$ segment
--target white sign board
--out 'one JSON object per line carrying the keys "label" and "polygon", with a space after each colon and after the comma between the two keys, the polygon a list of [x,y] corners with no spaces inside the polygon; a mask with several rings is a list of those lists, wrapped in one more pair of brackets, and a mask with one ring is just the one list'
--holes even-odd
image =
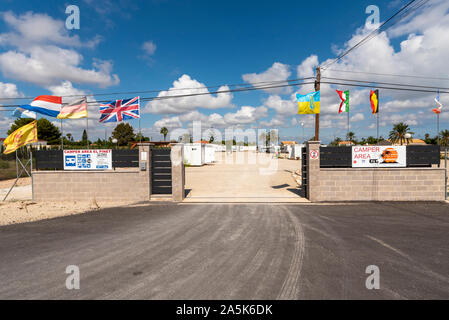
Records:
{"label": "white sign board", "polygon": [[112,169],[112,150],[108,149],[95,149],[91,150],[64,150],[63,156],[64,170],[108,170]]}
{"label": "white sign board", "polygon": [[352,167],[406,167],[406,146],[352,146]]}

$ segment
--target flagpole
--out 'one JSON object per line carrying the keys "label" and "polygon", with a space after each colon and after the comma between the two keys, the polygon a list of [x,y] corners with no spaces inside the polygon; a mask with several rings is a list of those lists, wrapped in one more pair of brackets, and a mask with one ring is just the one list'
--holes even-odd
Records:
{"label": "flagpole", "polygon": [[139,141],[141,144],[142,140],[141,127],[141,123],[140,114],[139,116],[139,120],[138,118],[139,124],[139,140],[141,141]]}
{"label": "flagpole", "polygon": [[63,121],[64,120],[60,119],[61,129],[61,149],[64,150],[63,139],[63,135],[64,137],[63,132]]}
{"label": "flagpole", "polygon": [[349,134],[350,130],[350,112],[348,109],[347,116],[347,134]]}
{"label": "flagpole", "polygon": [[377,140],[379,143],[379,111],[378,109],[377,116]]}
{"label": "flagpole", "polygon": [[[88,112],[85,113],[87,113],[86,116],[86,131],[87,139],[86,144],[87,142],[87,148],[89,148],[89,141],[88,126]],[[86,105],[86,112],[87,110],[87,97],[85,97]]]}
{"label": "flagpole", "polygon": [[89,142],[88,135],[89,137],[88,132],[88,116],[86,116],[86,131],[87,139],[86,144],[88,149],[89,147]]}
{"label": "flagpole", "polygon": [[439,124],[439,118],[440,114],[438,112],[437,114],[437,144],[440,145],[440,139]]}

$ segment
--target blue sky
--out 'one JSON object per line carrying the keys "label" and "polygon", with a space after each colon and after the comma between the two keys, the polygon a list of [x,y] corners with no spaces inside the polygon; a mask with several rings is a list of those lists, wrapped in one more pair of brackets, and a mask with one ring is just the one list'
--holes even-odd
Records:
{"label": "blue sky", "polygon": [[[2,97],[30,97],[42,94],[57,94],[61,95],[139,91],[221,85],[267,80],[285,80],[309,75],[316,65],[336,56],[336,52],[367,32],[363,27],[368,16],[365,12],[367,5],[374,4],[380,8],[380,21],[385,20],[401,7],[406,1],[322,1],[318,2],[286,1],[134,1],[88,0],[71,2],[61,1],[15,1],[3,1],[0,18],[0,104],[9,104]],[[288,91],[235,93],[227,96],[181,101],[148,105],[142,104],[144,133],[159,140],[159,126],[166,125],[171,130],[181,126],[187,128],[192,120],[202,120],[205,126],[223,130],[228,127],[251,128],[278,128],[283,139],[298,139],[303,137],[299,122],[305,123],[306,136],[312,136],[314,120],[310,117],[294,115],[293,93],[311,91],[312,87],[307,86]],[[444,44],[436,42],[435,32],[449,33],[447,6],[443,1],[434,0],[412,18],[398,25],[335,67],[339,69],[400,74],[424,74],[446,76],[449,67],[441,61],[447,51]],[[434,106],[432,95],[406,95],[399,93],[381,92],[381,113],[384,105],[388,110],[381,119],[381,134],[386,136],[394,121],[407,121],[417,134],[435,133],[434,116],[428,111]],[[333,87],[323,88],[322,141],[327,142],[335,136],[343,137],[346,131],[345,116],[337,116],[338,98]],[[369,113],[369,93],[365,90],[353,89],[354,99],[352,129],[358,137],[375,136],[374,119]],[[71,3],[80,7],[81,26],[80,30],[68,30],[64,28],[66,6]],[[93,137],[104,136],[104,125],[97,122],[97,106],[91,106],[89,126]],[[68,120],[63,125],[77,137],[84,127],[81,121]],[[13,120],[6,111],[0,113],[0,136],[4,136],[9,125]],[[96,96],[95,100],[129,98],[133,95]],[[447,117],[443,114],[441,128],[447,128]],[[141,97],[151,97],[158,93],[140,93]],[[425,65],[424,61],[432,61],[432,67]],[[372,78],[350,74],[354,78]],[[13,103],[26,103],[26,100],[17,100]],[[34,69],[37,64],[45,70]],[[429,56],[430,49],[437,52]],[[335,76],[349,75],[331,73]]]}

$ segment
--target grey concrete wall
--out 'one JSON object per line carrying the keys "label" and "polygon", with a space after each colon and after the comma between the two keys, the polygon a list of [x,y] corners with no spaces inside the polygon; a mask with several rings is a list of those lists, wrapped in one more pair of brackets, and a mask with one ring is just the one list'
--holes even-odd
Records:
{"label": "grey concrete wall", "polygon": [[445,182],[445,169],[433,168],[320,168],[320,159],[310,159],[310,150],[319,150],[319,142],[309,142],[307,145],[309,165],[308,166],[308,188],[309,200],[313,202],[342,201],[444,201],[446,189]]}
{"label": "grey concrete wall", "polygon": [[[131,168],[123,170],[111,171],[33,171],[33,186],[34,200],[39,201],[90,201],[94,199],[101,201],[147,201],[150,199],[151,187],[151,158],[149,146],[139,146],[139,160],[146,163],[146,170],[143,171],[138,168]],[[146,152],[147,161],[142,159],[142,152]]]}

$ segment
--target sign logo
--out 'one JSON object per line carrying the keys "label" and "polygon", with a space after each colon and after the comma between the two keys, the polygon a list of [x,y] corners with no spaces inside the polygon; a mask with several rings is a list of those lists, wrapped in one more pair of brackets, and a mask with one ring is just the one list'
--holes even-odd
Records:
{"label": "sign logo", "polygon": [[313,150],[311,151],[310,152],[310,159],[318,159],[319,155],[318,151],[317,150]]}
{"label": "sign logo", "polygon": [[68,167],[76,167],[76,156],[66,156],[65,159],[65,166]]}

